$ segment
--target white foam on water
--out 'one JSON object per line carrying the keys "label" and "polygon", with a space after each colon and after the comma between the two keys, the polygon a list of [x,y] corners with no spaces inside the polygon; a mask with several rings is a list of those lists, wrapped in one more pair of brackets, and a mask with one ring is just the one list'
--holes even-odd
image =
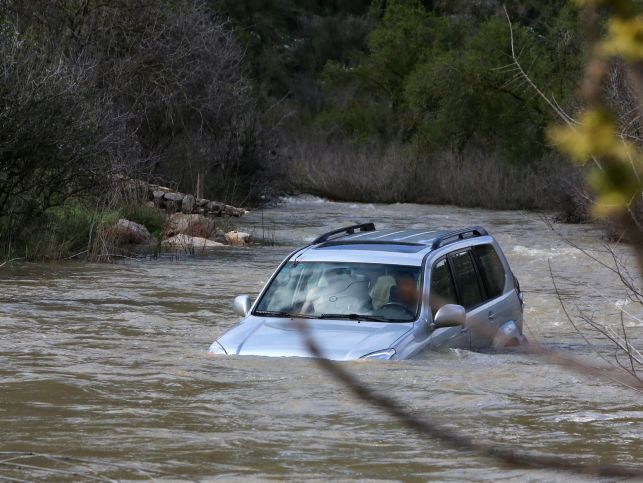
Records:
{"label": "white foam on water", "polygon": [[307,204],[314,203],[318,204],[325,203],[331,203],[328,199],[312,195],[307,195],[303,195],[287,196],[283,196],[279,198],[279,202],[286,204]]}
{"label": "white foam on water", "polygon": [[623,420],[627,421],[638,420],[643,420],[643,411],[620,411],[612,413],[605,413],[589,411],[587,412],[576,412],[567,414],[563,414],[546,417],[541,419],[546,421],[561,422],[572,422],[579,423],[605,421]]}
{"label": "white foam on water", "polygon": [[512,252],[522,255],[524,255],[536,258],[546,258],[562,256],[570,256],[574,257],[578,255],[578,250],[572,247],[558,248],[545,249],[537,248],[529,248],[521,245],[517,245],[512,248]]}

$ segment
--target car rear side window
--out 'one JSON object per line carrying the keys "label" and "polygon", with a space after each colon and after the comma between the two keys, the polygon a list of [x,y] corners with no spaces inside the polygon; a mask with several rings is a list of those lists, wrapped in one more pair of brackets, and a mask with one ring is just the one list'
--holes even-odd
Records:
{"label": "car rear side window", "polygon": [[505,271],[503,266],[496,251],[492,245],[487,244],[473,247],[479,262],[479,268],[487,290],[487,297],[490,299],[498,297],[503,293],[505,282]]}
{"label": "car rear side window", "polygon": [[461,305],[468,309],[482,303],[484,299],[473,259],[469,251],[456,253],[449,256],[454,272],[455,281],[459,291]]}
{"label": "car rear side window", "polygon": [[457,296],[455,290],[454,284],[450,269],[446,259],[442,259],[433,266],[431,274],[430,291],[429,299],[432,313],[434,316],[439,308],[446,304],[457,303]]}

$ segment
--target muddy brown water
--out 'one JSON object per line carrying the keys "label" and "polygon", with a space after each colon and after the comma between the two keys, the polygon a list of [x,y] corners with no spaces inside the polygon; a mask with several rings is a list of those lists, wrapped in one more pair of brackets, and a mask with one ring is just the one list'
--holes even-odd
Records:
{"label": "muddy brown water", "polygon": [[[624,291],[613,276],[564,243],[536,214],[411,205],[378,205],[333,203],[310,197],[288,198],[276,207],[253,213],[241,221],[241,228],[279,243],[275,246],[220,249],[205,257],[167,256],[150,260],[126,260],[113,265],[73,262],[58,264],[10,264],[0,270],[0,480],[183,480],[243,480],[284,479],[307,480],[569,480],[568,474],[547,470],[507,468],[489,460],[415,436],[380,411],[354,399],[309,359],[206,358],[210,342],[237,319],[229,307],[234,296],[241,293],[256,294],[285,254],[325,230],[351,222],[375,221],[378,227],[454,227],[481,223],[498,238],[525,291],[526,334],[551,346],[592,360],[596,353],[611,354],[611,346],[588,331],[592,349],[565,320],[549,278],[549,260],[572,307],[592,308],[597,318],[618,326],[617,307],[625,301]],[[480,439],[540,453],[563,455],[595,462],[642,463],[643,396],[613,383],[575,374],[546,362],[515,353],[484,353],[448,351],[427,353],[417,360],[393,362],[371,361],[345,365],[380,391],[392,394],[416,414],[426,416]],[[557,225],[564,235],[603,256],[599,230],[591,226]],[[635,318],[625,319],[634,344],[643,346],[643,327]],[[13,452],[32,452],[47,456],[20,457]],[[632,304],[624,305],[633,315],[640,316]]]}

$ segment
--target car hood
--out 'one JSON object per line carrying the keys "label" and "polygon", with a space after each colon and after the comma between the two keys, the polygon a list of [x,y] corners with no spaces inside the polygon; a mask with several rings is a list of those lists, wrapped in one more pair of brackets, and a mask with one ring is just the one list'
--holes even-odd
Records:
{"label": "car hood", "polygon": [[[356,359],[369,353],[390,348],[396,340],[413,328],[413,323],[360,322],[351,320],[328,320],[310,319],[305,320],[312,336],[321,349],[326,358],[336,360],[345,360]],[[287,356],[311,357],[310,353],[305,346],[300,332],[289,318],[270,318],[249,316],[246,320],[235,326],[217,340],[229,354],[281,357]]]}

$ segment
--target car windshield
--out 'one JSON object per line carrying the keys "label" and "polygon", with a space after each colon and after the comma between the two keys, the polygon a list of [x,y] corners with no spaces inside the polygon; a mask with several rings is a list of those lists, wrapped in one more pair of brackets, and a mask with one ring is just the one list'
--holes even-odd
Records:
{"label": "car windshield", "polygon": [[421,303],[421,267],[383,264],[326,262],[289,262],[283,266],[266,291],[257,305],[254,314],[270,316],[368,320],[390,322],[408,322],[416,319]]}

